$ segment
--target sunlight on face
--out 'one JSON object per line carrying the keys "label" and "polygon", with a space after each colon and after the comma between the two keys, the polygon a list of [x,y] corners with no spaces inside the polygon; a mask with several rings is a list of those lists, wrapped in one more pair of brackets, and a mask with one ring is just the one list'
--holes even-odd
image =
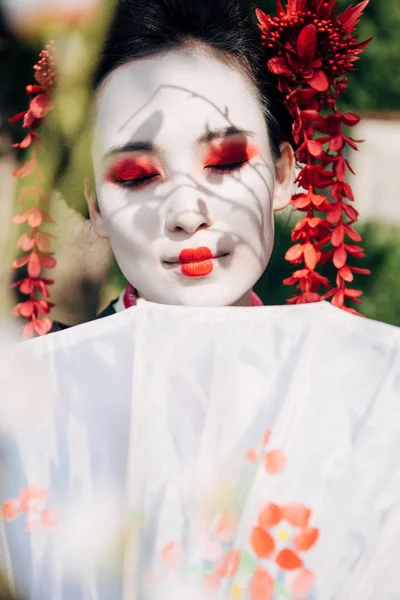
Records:
{"label": "sunlight on face", "polygon": [[126,278],[146,300],[167,304],[215,306],[251,303],[251,289],[267,266],[273,246],[273,201],[275,184],[274,167],[266,124],[259,101],[244,73],[201,51],[181,49],[144,59],[131,61],[114,70],[103,84],[97,98],[93,156],[98,207],[93,197],[89,204],[92,220],[98,234],[109,237],[117,261]]}

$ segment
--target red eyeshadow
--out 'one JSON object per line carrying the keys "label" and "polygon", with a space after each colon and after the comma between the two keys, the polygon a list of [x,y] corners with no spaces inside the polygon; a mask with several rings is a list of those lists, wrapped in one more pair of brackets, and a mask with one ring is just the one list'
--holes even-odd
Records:
{"label": "red eyeshadow", "polygon": [[259,150],[254,146],[244,143],[221,142],[221,144],[213,146],[210,150],[205,159],[205,166],[229,164],[244,162],[250,160],[259,154]]}
{"label": "red eyeshadow", "polygon": [[139,159],[128,158],[122,159],[113,164],[107,174],[106,179],[113,182],[123,181],[127,181],[158,174],[158,172],[151,160],[144,158]]}

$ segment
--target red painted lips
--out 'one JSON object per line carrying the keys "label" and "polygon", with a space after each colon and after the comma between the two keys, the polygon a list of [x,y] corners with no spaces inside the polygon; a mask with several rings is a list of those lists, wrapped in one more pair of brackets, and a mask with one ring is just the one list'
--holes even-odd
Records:
{"label": "red painted lips", "polygon": [[212,259],[215,258],[210,249],[206,247],[200,247],[198,248],[191,248],[182,250],[179,256],[179,261],[181,264],[181,270],[182,274],[192,277],[199,277],[207,275],[213,271],[213,263]]}

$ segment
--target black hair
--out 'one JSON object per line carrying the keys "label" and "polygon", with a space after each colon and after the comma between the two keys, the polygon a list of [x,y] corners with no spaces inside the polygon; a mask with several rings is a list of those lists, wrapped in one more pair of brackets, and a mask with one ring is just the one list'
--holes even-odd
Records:
{"label": "black hair", "polygon": [[251,0],[117,0],[116,10],[94,74],[93,84],[95,90],[114,69],[130,60],[146,57],[194,43],[207,47],[226,62],[230,59],[242,67],[253,83],[261,101],[268,127],[274,157],[280,157],[279,147],[282,142],[287,141],[293,145],[292,132],[292,120],[284,105],[275,77],[266,67],[259,28],[253,21]]}

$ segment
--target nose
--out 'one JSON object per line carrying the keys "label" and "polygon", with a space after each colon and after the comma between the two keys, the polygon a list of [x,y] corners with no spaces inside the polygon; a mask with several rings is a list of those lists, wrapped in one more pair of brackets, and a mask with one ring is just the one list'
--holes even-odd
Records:
{"label": "nose", "polygon": [[210,221],[205,211],[201,210],[200,208],[195,210],[193,208],[189,209],[182,208],[177,210],[173,210],[168,213],[166,219],[166,227],[171,232],[176,232],[183,231],[189,234],[192,234],[201,229],[205,229],[211,225]]}

